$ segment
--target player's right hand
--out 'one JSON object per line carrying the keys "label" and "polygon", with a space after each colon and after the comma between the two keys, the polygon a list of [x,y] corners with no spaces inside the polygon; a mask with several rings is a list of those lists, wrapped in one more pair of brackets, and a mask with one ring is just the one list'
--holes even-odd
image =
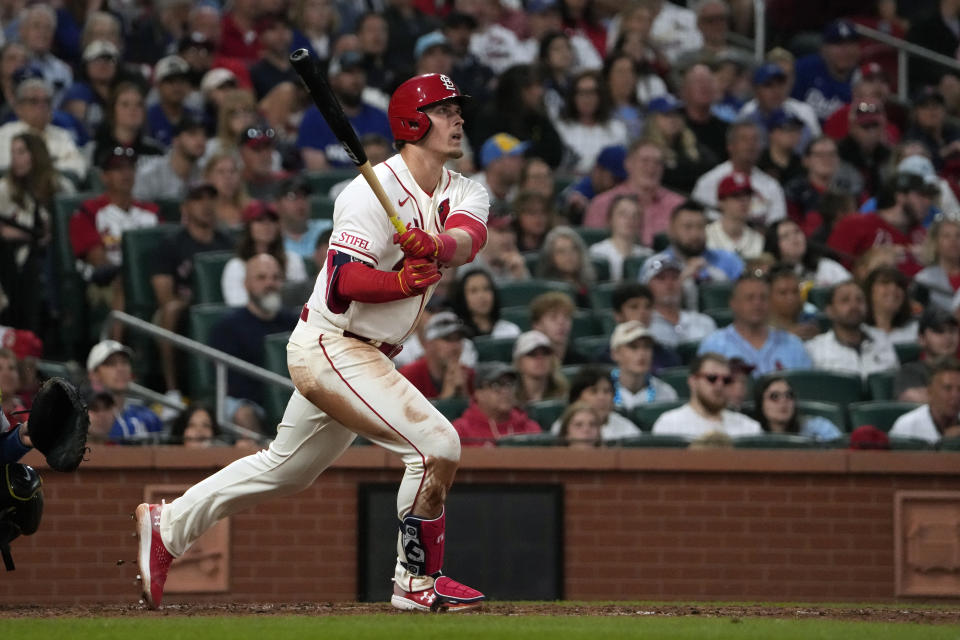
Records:
{"label": "player's right hand", "polygon": [[423,258],[409,258],[404,259],[402,269],[397,272],[400,287],[402,292],[409,297],[420,294],[442,278],[436,262],[432,260]]}

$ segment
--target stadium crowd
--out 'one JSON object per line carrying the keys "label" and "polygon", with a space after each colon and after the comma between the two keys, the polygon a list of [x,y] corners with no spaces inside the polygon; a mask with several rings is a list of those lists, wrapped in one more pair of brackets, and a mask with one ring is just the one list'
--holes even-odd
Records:
{"label": "stadium crowd", "polygon": [[[960,73],[915,57],[908,64],[909,101],[898,100],[896,51],[860,37],[857,25],[872,27],[956,59],[960,48],[960,2],[805,2],[769,0],[768,53],[759,61],[742,45],[755,35],[751,2],[739,0],[425,0],[63,0],[45,3],[13,0],[0,9],[0,399],[13,426],[44,377],[77,361],[91,416],[91,441],[201,445],[235,443],[234,424],[269,439],[287,393],[231,370],[218,426],[209,366],[163,342],[155,343],[113,322],[100,337],[107,312],[127,312],[249,362],[286,375],[281,336],[292,329],[327,255],[334,198],[355,175],[351,162],[299,83],[287,55],[304,46],[323,64],[332,87],[374,164],[394,153],[386,106],[393,88],[413,74],[442,73],[472,97],[464,109],[467,154],[448,166],[482,183],[491,195],[487,244],[473,263],[447,273],[395,364],[454,423],[465,445],[519,444],[725,446],[762,442],[788,446],[933,447],[960,436]],[[151,406],[128,388],[135,379],[187,409]]]}

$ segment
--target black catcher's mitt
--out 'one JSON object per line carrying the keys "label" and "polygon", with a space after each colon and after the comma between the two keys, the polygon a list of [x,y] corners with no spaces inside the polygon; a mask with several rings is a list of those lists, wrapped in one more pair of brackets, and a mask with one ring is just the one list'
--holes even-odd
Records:
{"label": "black catcher's mitt", "polygon": [[44,455],[49,466],[56,471],[71,472],[78,468],[86,451],[86,441],[90,422],[86,405],[73,385],[63,378],[53,377],[44,383],[35,397],[30,413],[28,424],[28,433],[34,447]]}

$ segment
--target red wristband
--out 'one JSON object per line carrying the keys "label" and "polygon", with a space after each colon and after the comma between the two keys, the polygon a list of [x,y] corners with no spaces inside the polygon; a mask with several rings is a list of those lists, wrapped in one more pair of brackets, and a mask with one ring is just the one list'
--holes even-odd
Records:
{"label": "red wristband", "polygon": [[457,243],[456,239],[446,233],[441,233],[436,236],[438,246],[436,258],[439,263],[447,264],[453,260],[457,247]]}

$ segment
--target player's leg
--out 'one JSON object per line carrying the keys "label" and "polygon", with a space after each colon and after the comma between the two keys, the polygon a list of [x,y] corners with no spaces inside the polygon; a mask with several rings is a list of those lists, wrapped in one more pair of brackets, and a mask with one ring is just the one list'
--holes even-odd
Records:
{"label": "player's leg", "polygon": [[[312,357],[308,347],[289,359],[291,378],[306,397],[353,431],[399,455],[405,464],[405,473],[398,493],[397,512],[401,525],[395,581],[398,588],[393,603],[404,608],[430,609],[439,606],[446,609],[474,607],[484,598],[481,593],[439,575],[443,562],[444,504],[459,462],[460,446],[458,434],[447,419],[375,348],[358,340],[330,334],[319,337]],[[423,604],[406,599],[408,593],[424,598]]]}

